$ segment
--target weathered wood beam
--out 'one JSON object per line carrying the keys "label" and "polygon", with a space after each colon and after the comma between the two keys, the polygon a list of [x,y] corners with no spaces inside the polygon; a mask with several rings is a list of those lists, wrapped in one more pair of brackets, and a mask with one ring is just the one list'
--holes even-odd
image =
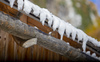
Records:
{"label": "weathered wood beam", "polygon": [[41,31],[37,29],[22,22],[18,19],[16,19],[12,17],[1,12],[0,13],[0,28],[5,31],[11,34],[20,38],[21,39],[25,40],[25,41],[32,38],[37,38],[37,44],[45,48],[57,53],[62,55],[74,61],[100,61],[92,57],[87,55],[80,50],[79,49],[75,49],[75,48],[69,45],[65,42],[61,40],[55,38],[49,35],[44,33]]}

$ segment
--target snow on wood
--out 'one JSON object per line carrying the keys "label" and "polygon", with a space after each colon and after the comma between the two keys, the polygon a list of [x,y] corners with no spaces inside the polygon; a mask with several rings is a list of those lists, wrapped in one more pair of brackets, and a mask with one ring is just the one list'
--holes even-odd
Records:
{"label": "snow on wood", "polygon": [[[24,9],[23,9],[28,15],[33,9],[33,12],[32,13],[36,16],[40,17],[40,23],[41,21],[43,26],[47,18],[48,20],[48,26],[52,27],[50,26],[53,25],[53,30],[55,31],[58,27],[58,32],[61,36],[61,41],[63,38],[63,36],[65,32],[67,36],[69,39],[71,34],[72,36],[71,35],[73,41],[74,40],[75,40],[77,34],[78,41],[77,42],[81,41],[82,39],[83,43],[82,47],[84,52],[85,52],[86,48],[86,44],[88,40],[89,41],[91,42],[96,46],[100,47],[100,42],[99,42],[95,39],[87,35],[81,30],[74,27],[70,24],[62,20],[55,16],[46,9],[42,8],[41,8],[38,6],[32,3],[28,0],[24,0],[24,4],[23,3],[22,1],[20,2],[19,1],[20,0],[18,0],[18,3],[19,8],[18,6],[18,10],[21,9],[22,9],[23,5],[24,5]],[[13,5],[15,0],[9,0],[10,1],[10,5],[12,8]],[[19,4],[22,4],[20,5]]]}
{"label": "snow on wood", "polygon": [[97,57],[95,53],[90,54],[90,51],[87,51],[86,54],[88,54],[88,55],[93,57],[99,60],[100,60],[100,57]]}

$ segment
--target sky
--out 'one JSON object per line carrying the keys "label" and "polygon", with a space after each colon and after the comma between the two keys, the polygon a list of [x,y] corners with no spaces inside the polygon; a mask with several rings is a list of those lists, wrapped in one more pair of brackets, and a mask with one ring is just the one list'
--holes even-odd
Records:
{"label": "sky", "polygon": [[92,1],[96,6],[100,17],[100,0],[89,0]]}

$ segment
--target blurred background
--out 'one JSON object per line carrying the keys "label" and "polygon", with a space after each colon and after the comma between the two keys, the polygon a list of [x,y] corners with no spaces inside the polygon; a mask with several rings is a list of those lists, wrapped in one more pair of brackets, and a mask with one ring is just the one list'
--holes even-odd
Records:
{"label": "blurred background", "polygon": [[100,40],[100,27],[99,29],[100,25],[100,0],[31,0],[32,2],[38,5],[43,8],[46,8],[52,13],[65,21],[70,23],[74,26],[78,28],[83,30],[86,33],[91,36],[99,40]]}

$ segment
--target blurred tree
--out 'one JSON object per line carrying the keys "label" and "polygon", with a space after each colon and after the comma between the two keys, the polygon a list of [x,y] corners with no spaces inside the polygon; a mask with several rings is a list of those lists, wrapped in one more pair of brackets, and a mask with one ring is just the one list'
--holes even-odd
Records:
{"label": "blurred tree", "polygon": [[40,6],[41,7],[45,8],[46,6],[46,0],[31,0],[32,2]]}

